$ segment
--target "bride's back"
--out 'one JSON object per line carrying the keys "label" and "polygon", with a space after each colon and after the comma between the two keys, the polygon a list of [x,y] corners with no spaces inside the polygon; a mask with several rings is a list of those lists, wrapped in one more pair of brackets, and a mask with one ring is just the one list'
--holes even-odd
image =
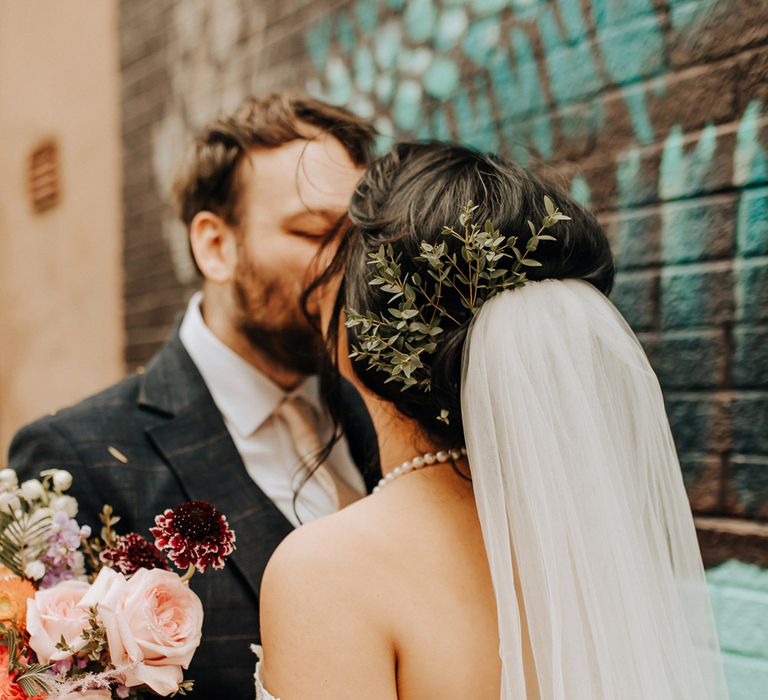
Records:
{"label": "bride's back", "polygon": [[377,531],[370,555],[379,558],[383,580],[388,584],[382,594],[382,601],[390,611],[394,645],[397,652],[396,669],[398,696],[402,700],[456,700],[469,698],[497,700],[500,690],[500,666],[496,604],[470,484],[455,474],[447,464],[435,466],[392,482],[380,492],[339,517]]}
{"label": "bride's back", "polygon": [[[396,480],[377,493],[337,513],[304,526],[281,545],[267,571],[262,596],[274,600],[273,582],[295,579],[299,573],[285,571],[298,561],[307,580],[300,586],[312,589],[293,597],[295,605],[313,607],[308,597],[321,602],[331,626],[326,642],[334,647],[336,657],[360,654],[360,662],[383,667],[378,681],[371,682],[365,693],[365,698],[411,700],[497,700],[500,694],[500,664],[496,604],[470,483],[453,472],[449,463],[430,467]],[[274,626],[289,627],[279,603],[263,610],[264,637],[275,642]],[[363,653],[346,643],[347,627],[359,627],[377,640]],[[279,671],[266,681],[270,690],[288,700],[295,698],[283,688],[299,688],[294,679],[283,686]],[[266,657],[269,662],[282,646],[279,642],[274,652],[267,644]],[[307,661],[295,658],[297,670],[307,670]],[[304,627],[302,645],[312,632]],[[313,697],[330,697],[317,692]]]}

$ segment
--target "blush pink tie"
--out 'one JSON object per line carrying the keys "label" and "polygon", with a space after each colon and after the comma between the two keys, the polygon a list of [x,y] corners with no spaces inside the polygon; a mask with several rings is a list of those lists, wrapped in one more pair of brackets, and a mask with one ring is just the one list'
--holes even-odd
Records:
{"label": "blush pink tie", "polygon": [[313,470],[311,478],[317,480],[325,491],[334,496],[339,508],[343,508],[361,497],[334,469],[327,461],[316,467],[315,460],[325,446],[318,432],[318,416],[313,406],[301,397],[293,396],[284,400],[274,413],[283,420],[291,435],[297,453],[306,474]]}

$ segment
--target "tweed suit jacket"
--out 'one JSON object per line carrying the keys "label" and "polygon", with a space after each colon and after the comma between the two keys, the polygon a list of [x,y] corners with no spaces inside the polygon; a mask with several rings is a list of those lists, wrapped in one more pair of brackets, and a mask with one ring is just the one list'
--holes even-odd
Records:
{"label": "tweed suit jacket", "polygon": [[[190,498],[210,501],[226,515],[237,536],[237,549],[225,569],[194,576],[190,584],[202,601],[205,612],[202,643],[186,676],[195,680],[194,698],[252,698],[255,660],[248,645],[259,641],[259,587],[268,558],[294,527],[249,476],[206,385],[179,338],[175,333],[141,374],[133,375],[72,407],[43,418],[21,429],[11,443],[9,464],[24,479],[38,477],[41,470],[54,467],[67,468],[75,478],[71,492],[80,502],[79,522],[99,531],[98,513],[107,502],[121,518],[117,532],[135,531],[148,537],[155,515]],[[359,465],[375,454],[375,438],[359,397],[350,395],[345,398],[356,405],[349,413],[350,452]],[[374,467],[363,474],[370,492],[379,475]]]}

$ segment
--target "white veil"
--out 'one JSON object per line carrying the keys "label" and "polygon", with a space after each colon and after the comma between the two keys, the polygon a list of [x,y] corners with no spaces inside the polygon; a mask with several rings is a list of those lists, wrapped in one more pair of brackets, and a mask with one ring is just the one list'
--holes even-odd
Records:
{"label": "white veil", "polygon": [[[499,294],[483,306],[471,326],[465,347],[462,380],[462,415],[476,499],[497,601],[502,665],[502,700],[724,700],[728,697],[710,601],[692,517],[657,378],[634,334],[610,301],[586,282],[546,280]],[[534,674],[539,694],[532,691]]]}

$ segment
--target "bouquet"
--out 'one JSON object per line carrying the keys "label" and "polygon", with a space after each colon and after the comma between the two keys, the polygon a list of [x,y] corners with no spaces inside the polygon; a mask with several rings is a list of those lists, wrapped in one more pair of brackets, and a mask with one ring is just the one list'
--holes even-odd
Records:
{"label": "bouquet", "polygon": [[[183,677],[201,640],[203,613],[201,601],[187,584],[194,573],[223,568],[226,559],[234,550],[235,537],[224,515],[204,501],[189,501],[158,515],[150,531],[154,543],[136,532],[120,535],[113,529],[119,520],[108,505],[101,511],[101,536],[92,537],[91,528],[77,524],[78,502],[66,493],[72,483],[72,475],[64,470],[46,470],[39,477],[19,484],[15,471],[3,468],[0,472],[0,700],[21,700],[25,698],[91,699],[136,698],[149,694],[164,696],[188,693],[194,682]],[[172,571],[173,566],[186,571],[181,575]]]}

